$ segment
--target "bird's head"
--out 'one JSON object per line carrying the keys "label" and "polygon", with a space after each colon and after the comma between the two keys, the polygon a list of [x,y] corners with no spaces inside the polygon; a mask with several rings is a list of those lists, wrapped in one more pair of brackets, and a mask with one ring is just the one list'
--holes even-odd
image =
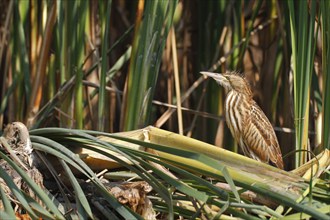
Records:
{"label": "bird's head", "polygon": [[221,73],[223,74],[208,72],[201,72],[201,74],[211,77],[219,84],[225,88],[226,92],[226,93],[231,91],[233,90],[239,93],[241,93],[245,95],[252,96],[252,93],[249,84],[245,79],[245,78],[238,74],[233,72]]}

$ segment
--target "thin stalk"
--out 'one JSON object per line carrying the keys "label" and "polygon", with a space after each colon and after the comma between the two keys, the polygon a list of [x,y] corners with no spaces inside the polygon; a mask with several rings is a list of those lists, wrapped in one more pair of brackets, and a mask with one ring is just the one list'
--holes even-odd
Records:
{"label": "thin stalk", "polygon": [[76,65],[77,71],[76,76],[77,74],[75,85],[75,113],[76,127],[81,129],[82,128],[83,128],[84,117],[83,98],[83,75],[84,75],[82,63],[84,62],[85,37],[86,16],[87,8],[88,10],[87,5],[88,1],[78,1],[77,4],[78,4],[77,15],[79,15],[79,18],[77,26],[76,37],[77,46],[75,47],[78,57],[77,55]]}
{"label": "thin stalk", "polygon": [[322,113],[323,111],[322,118],[322,144],[324,148],[330,149],[330,113],[329,115],[330,109],[330,102],[327,96],[330,92],[330,66],[329,68],[330,60],[330,24],[329,17],[328,13],[330,9],[330,2],[326,0],[322,0],[320,3],[322,24],[321,31],[322,29],[322,59],[323,81],[323,96]]}
{"label": "thin stalk", "polygon": [[174,72],[175,83],[175,87],[177,102],[177,110],[178,122],[179,134],[183,135],[183,123],[182,118],[181,101],[180,82],[179,78],[179,74],[177,52],[176,46],[175,31],[174,27],[172,26],[170,33],[172,49],[173,68]]}
{"label": "thin stalk", "polygon": [[[73,34],[75,30],[72,26],[72,18],[75,14],[74,5],[75,1],[57,1],[58,7],[58,43],[59,47],[57,56],[59,60],[60,80],[60,85],[63,87],[67,80],[69,80],[71,76],[71,65],[72,65],[70,57],[71,57],[72,49],[73,45],[68,42],[73,42]],[[64,100],[63,98],[60,108],[61,112],[69,112],[70,100],[67,96]],[[66,116],[60,115],[60,121],[59,123],[60,127],[68,127],[70,122]],[[72,30],[72,35],[69,35],[70,30]],[[69,12],[71,8],[71,14]]]}
{"label": "thin stalk", "polygon": [[[108,67],[107,51],[109,39],[110,19],[111,5],[112,1],[108,0],[106,3],[102,1],[100,1],[100,8],[102,12],[101,17],[102,49],[101,73],[100,80],[99,96],[98,105],[98,122],[97,124],[98,130],[103,131],[105,127],[104,128],[105,122],[105,110],[107,105],[106,104],[108,99],[106,93],[105,86],[106,88],[106,75]],[[105,8],[103,4],[101,4],[101,2],[107,5],[106,6]],[[102,11],[102,9],[104,10],[106,11]]]}

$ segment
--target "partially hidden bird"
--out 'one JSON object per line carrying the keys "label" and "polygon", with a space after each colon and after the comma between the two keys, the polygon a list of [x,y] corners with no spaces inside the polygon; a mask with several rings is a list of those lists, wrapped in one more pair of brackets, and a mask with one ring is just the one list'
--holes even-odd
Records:
{"label": "partially hidden bird", "polygon": [[212,78],[225,89],[226,96],[225,101],[225,116],[226,122],[234,138],[237,142],[245,155],[256,160],[274,165],[283,170],[283,164],[282,155],[274,129],[264,113],[253,99],[253,95],[249,84],[244,77],[234,72],[219,73],[207,72],[202,72],[200,73]]}

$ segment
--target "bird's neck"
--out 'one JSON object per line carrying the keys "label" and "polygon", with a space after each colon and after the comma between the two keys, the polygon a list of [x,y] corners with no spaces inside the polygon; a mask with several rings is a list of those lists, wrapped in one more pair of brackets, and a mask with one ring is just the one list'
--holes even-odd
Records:
{"label": "bird's neck", "polygon": [[238,92],[234,90],[229,90],[231,91],[226,92],[226,97],[234,95],[232,96],[238,96],[239,98],[243,98],[248,101],[252,100],[253,99],[252,92],[247,92],[246,94],[244,93]]}

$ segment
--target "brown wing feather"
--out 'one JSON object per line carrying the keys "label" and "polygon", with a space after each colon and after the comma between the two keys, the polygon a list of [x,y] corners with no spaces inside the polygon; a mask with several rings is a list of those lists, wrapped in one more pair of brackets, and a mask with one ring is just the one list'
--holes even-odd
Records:
{"label": "brown wing feather", "polygon": [[263,112],[257,104],[253,101],[247,123],[247,125],[244,130],[243,135],[243,141],[250,151],[250,154],[256,159],[260,160],[264,162],[269,162],[269,159],[273,163],[279,168],[283,169],[283,164],[282,157],[279,145],[274,131],[272,126],[267,118]]}

